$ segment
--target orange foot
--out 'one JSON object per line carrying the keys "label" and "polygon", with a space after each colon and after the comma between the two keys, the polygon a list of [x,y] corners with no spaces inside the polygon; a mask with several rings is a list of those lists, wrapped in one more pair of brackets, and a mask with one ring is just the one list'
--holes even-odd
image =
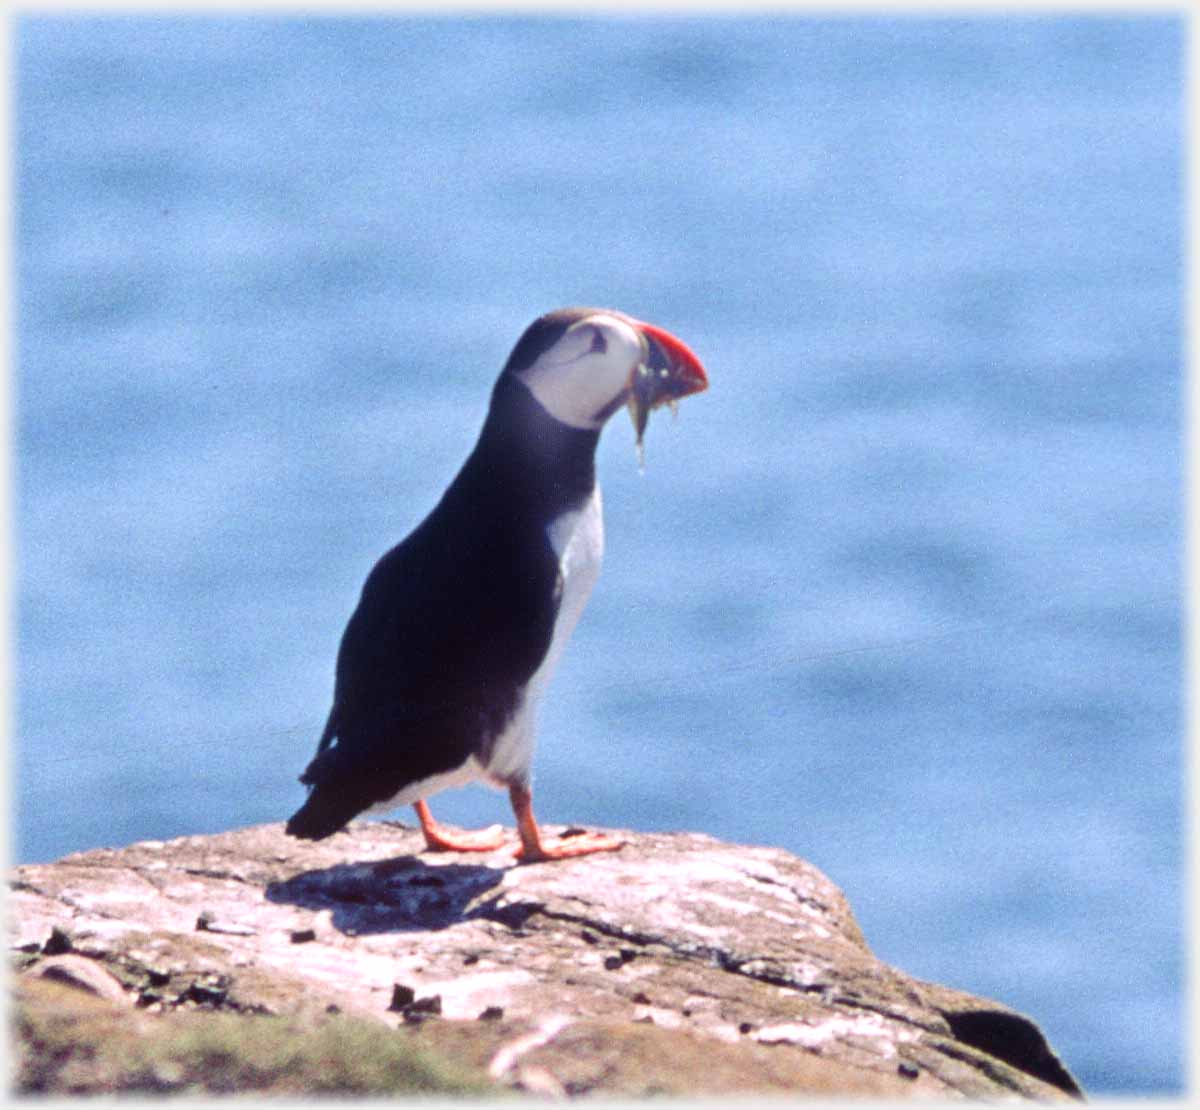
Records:
{"label": "orange foot", "polygon": [[516,818],[521,844],[515,855],[518,860],[528,863],[561,859],[620,849],[626,842],[603,834],[589,833],[551,838],[543,838],[532,811],[530,791],[524,787],[511,786],[510,797]]}
{"label": "orange foot", "polygon": [[598,852],[619,850],[626,842],[603,834],[587,833],[567,837],[543,838],[539,833],[535,842],[530,844],[523,841],[522,846],[516,850],[516,859],[528,863],[569,858]]}
{"label": "orange foot", "polygon": [[434,851],[482,852],[495,850],[503,846],[505,839],[502,828],[498,825],[476,831],[453,830],[441,825],[434,820],[426,803],[422,799],[414,804],[428,850]]}

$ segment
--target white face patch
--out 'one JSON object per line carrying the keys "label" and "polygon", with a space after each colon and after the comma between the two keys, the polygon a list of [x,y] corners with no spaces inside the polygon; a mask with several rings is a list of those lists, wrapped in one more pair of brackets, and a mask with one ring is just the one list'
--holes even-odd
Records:
{"label": "white face patch", "polygon": [[646,357],[642,338],[632,325],[613,315],[598,313],[573,323],[557,341],[517,375],[528,387],[542,406],[556,419],[570,426],[592,430],[600,428],[613,409],[613,402],[628,388],[634,367]]}

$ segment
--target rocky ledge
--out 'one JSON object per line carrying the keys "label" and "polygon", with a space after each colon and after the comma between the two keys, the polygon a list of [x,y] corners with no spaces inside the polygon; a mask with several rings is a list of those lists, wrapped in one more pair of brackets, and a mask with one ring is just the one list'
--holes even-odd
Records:
{"label": "rocky ledge", "polygon": [[19,984],[46,977],[76,986],[147,1022],[180,1010],[232,1010],[252,1021],[338,1013],[396,1026],[399,1035],[473,1069],[485,1084],[555,1095],[611,1095],[817,1092],[872,1096],[1080,1098],[1081,1091],[1034,1022],[1004,1005],[912,978],[874,958],[842,894],[818,869],[782,850],[732,845],[696,834],[621,834],[629,841],[621,852],[522,866],[503,851],[483,856],[425,852],[418,832],[398,823],[369,821],[316,845],[289,839],[279,824],[75,854],[51,864],[16,867],[10,878],[8,924]]}

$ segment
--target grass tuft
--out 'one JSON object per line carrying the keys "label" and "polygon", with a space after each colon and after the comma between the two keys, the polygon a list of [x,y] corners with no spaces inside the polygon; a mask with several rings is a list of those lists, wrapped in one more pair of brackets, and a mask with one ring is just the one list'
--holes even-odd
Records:
{"label": "grass tuft", "polygon": [[493,1088],[478,1073],[434,1056],[382,1024],[338,1014],[306,1022],[296,1018],[198,1011],[154,1015],[111,1005],[75,989],[35,979],[18,985],[12,1014],[15,1036],[12,1084],[18,1094],[139,1093],[236,1093],[356,1095],[424,1094],[446,1096],[480,1096]]}

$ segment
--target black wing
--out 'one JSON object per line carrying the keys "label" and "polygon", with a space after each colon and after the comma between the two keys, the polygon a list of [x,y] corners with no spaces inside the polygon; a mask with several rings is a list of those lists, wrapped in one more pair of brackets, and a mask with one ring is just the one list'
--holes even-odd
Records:
{"label": "black wing", "polygon": [[315,788],[304,808],[292,820],[297,836],[310,826],[325,836],[368,807],[396,795],[405,785],[458,767],[502,730],[517,707],[522,691],[549,649],[561,591],[558,562],[541,526],[473,503],[473,516],[458,512],[451,493],[414,533],[384,556],[370,573],[339,648],[334,704],[315,757],[300,779]]}

